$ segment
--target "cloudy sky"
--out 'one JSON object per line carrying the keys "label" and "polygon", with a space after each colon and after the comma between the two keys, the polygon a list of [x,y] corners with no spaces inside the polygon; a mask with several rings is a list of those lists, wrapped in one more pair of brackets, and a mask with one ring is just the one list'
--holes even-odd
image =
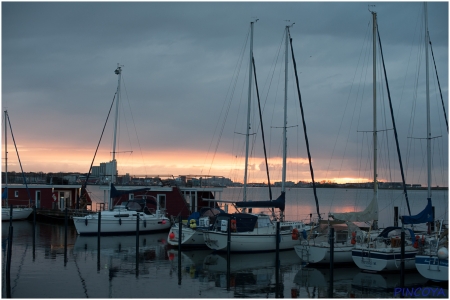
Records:
{"label": "cloudy sky", "polygon": [[[118,63],[123,66],[117,155],[119,174],[152,175],[222,175],[241,182],[243,178],[243,147],[247,109],[250,22],[258,20],[254,26],[254,53],[259,91],[263,110],[263,121],[272,180],[280,180],[281,134],[284,87],[284,34],[286,25],[294,25],[290,27],[316,180],[350,181],[371,179],[371,150],[372,110],[371,9],[376,12],[403,159],[408,183],[426,183],[424,154],[425,120],[423,22],[423,2],[417,2],[250,2],[132,2],[64,3],[2,2],[2,109],[8,111],[24,171],[57,172],[61,171],[88,172],[117,87],[118,78],[114,73]],[[310,180],[309,169],[291,59],[289,55],[288,86],[288,180]],[[430,59],[430,94],[432,113],[433,159],[433,185],[446,185],[448,180],[448,138],[433,63]],[[448,2],[433,2],[428,4],[429,30],[446,110],[448,113]],[[380,181],[400,181],[390,116],[381,103],[379,107],[380,163]],[[257,107],[252,103],[252,145],[249,163],[251,171],[250,181],[266,181]],[[114,109],[105,130],[94,165],[111,160]],[[8,170],[20,171],[13,144],[9,138]],[[380,82],[380,102],[386,103],[385,89]],[[389,150],[389,154],[381,154],[382,149]],[[253,101],[257,92],[252,87]],[[389,155],[385,163],[380,159]]]}

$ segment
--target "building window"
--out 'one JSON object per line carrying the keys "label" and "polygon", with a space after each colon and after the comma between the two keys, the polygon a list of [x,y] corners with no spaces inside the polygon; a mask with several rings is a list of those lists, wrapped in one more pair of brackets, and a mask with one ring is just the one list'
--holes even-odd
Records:
{"label": "building window", "polygon": [[166,208],[166,195],[164,194],[158,194],[157,197],[159,205],[159,207],[161,210],[165,210]]}
{"label": "building window", "polygon": [[17,189],[15,192],[15,196],[16,198],[19,197],[19,192]]}

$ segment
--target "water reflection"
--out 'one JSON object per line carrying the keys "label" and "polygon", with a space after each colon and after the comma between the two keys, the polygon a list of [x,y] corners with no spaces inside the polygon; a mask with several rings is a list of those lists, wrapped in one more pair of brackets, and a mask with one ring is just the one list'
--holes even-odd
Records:
{"label": "water reflection", "polygon": [[[316,294],[320,297],[348,297],[347,295],[351,287],[352,281],[354,276],[359,273],[359,269],[355,268],[336,268],[333,272],[333,281],[331,286],[330,279],[331,272],[329,268],[318,268],[302,267],[295,276],[294,281],[299,287],[303,287],[309,294]],[[333,293],[329,294],[332,289]]]}
{"label": "water reflection", "polygon": [[[381,274],[360,272],[354,276],[352,284],[352,290],[351,294],[360,297],[393,297],[395,288],[401,288],[401,278],[399,274]],[[423,287],[427,284],[427,280],[418,273],[416,272],[407,272],[405,276],[404,288]]]}
{"label": "water reflection", "polygon": [[[159,233],[148,235],[140,235],[138,239],[134,236],[102,236],[98,245],[98,237],[94,236],[78,236],[73,247],[73,254],[76,259],[89,256],[93,259],[97,257],[97,270],[103,269],[108,271],[109,281],[120,275],[134,275],[139,276],[149,274],[152,265],[147,263],[156,263],[160,261],[167,261],[168,257],[166,254],[166,233]],[[100,252],[98,249],[99,244],[100,246]]]}
{"label": "water reflection", "polygon": [[[135,236],[101,236],[99,250],[97,237],[85,236],[77,236],[70,227],[68,231],[67,249],[64,248],[64,226],[38,223],[36,229],[36,255],[32,254],[32,222],[15,222],[11,276],[11,295],[15,298],[81,298],[85,297],[96,298],[175,298],[286,297],[296,298],[337,297],[392,298],[400,280],[399,274],[373,274],[360,272],[356,267],[334,269],[332,286],[330,286],[330,268],[311,268],[303,266],[295,251],[281,251],[279,256],[280,264],[277,270],[276,253],[231,254],[228,270],[227,254],[217,254],[208,249],[177,252],[179,249],[169,249],[166,241],[167,233],[150,234],[140,235],[137,246]],[[405,287],[425,287],[433,286],[417,273],[406,273]],[[5,254],[8,225],[2,227],[2,249]],[[2,292],[6,296],[4,278],[2,278],[3,287]],[[68,253],[66,264],[64,260],[65,249]],[[448,287],[445,287],[445,295],[448,295]]]}

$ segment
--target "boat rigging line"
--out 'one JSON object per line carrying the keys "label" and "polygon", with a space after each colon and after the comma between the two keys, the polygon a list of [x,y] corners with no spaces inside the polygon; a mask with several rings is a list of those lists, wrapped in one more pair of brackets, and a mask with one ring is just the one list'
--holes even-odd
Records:
{"label": "boat rigging line", "polygon": [[[439,79],[436,66],[433,49],[432,46],[431,40],[429,39],[429,42],[432,55],[434,65],[435,69],[436,76],[439,89],[444,115],[447,128],[447,132],[449,131],[448,127],[447,114],[446,112],[444,103],[442,93]],[[429,38],[429,31],[427,34]]]}
{"label": "boat rigging line", "polygon": [[[269,194],[270,200],[272,200],[272,194],[270,180],[269,171],[266,148],[264,131],[262,118],[262,114],[261,109],[259,92],[257,80],[255,62],[254,57],[252,54],[252,59],[253,67],[255,82],[257,96],[259,112],[260,121],[262,138],[263,145],[264,151],[264,155],[268,182]],[[273,208],[272,209],[272,213],[274,213]]]}
{"label": "boat rigging line", "polygon": [[[106,126],[116,97],[117,93],[117,91],[116,91],[113,97],[113,99],[109,110],[107,116],[104,126],[102,130],[100,138],[91,163],[86,179],[83,185],[82,186],[82,192],[83,190],[85,194],[87,193],[86,188],[92,169],[94,161],[100,145]],[[77,199],[76,208],[79,209],[80,200],[80,196],[78,196]],[[84,197],[84,196],[85,195],[81,196]]]}
{"label": "boat rigging line", "polygon": [[[264,130],[262,116],[260,100],[259,92],[256,73],[256,67],[254,57],[252,52],[252,57],[253,71],[254,75],[256,92],[257,96],[259,113],[260,121],[261,131],[263,146],[265,162],[267,178],[268,179],[269,199],[272,200],[272,193],[270,181],[269,167],[267,158],[267,154],[266,147]],[[273,207],[271,208],[272,212],[272,217],[276,218],[275,217],[275,212]]]}
{"label": "boat rigging line", "polygon": [[396,142],[396,146],[398,157],[400,168],[402,180],[403,190],[405,197],[409,214],[411,217],[411,212],[409,202],[406,186],[404,171],[402,161],[400,149],[398,140],[398,136],[396,126],[394,115],[393,111],[391,98],[390,91],[387,78],[387,74],[385,66],[384,58],[382,48],[381,40],[379,32],[378,27],[377,28],[378,40],[379,42],[381,58],[383,67],[384,75],[386,86],[386,90],[389,102],[389,105],[393,127],[395,140]]}
{"label": "boat rigging line", "polygon": [[[10,130],[12,139],[13,139],[14,144],[18,159],[22,174],[23,180],[25,184],[28,195],[29,201],[29,206],[31,206],[31,201],[32,203],[31,197],[26,178],[24,174],[23,168],[21,162],[19,154],[17,147],[12,129],[12,128],[8,112],[6,111],[5,110],[5,115],[7,120],[8,120]],[[7,174],[6,175],[7,177]]]}
{"label": "boat rigging line", "polygon": [[292,39],[290,35],[289,26],[287,26],[291,48],[292,60],[295,74],[297,90],[298,95],[302,119],[304,135],[305,139],[308,157],[311,176],[313,186],[314,198],[315,198],[317,214],[320,222],[321,219],[317,194],[315,182],[314,177],[314,173],[313,169],[311,156],[307,132],[305,120],[303,107],[300,90],[296,63],[294,53],[292,42]]}

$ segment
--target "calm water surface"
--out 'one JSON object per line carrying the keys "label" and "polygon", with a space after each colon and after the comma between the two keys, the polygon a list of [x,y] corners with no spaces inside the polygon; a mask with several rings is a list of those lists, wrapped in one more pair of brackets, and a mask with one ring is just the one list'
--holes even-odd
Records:
{"label": "calm water surface", "polygon": [[[138,253],[136,253],[136,236],[101,237],[100,252],[97,248],[97,237],[78,237],[73,226],[68,226],[67,249],[64,248],[65,229],[63,225],[38,223],[36,227],[36,240],[33,246],[32,231],[32,223],[27,221],[13,222],[13,249],[10,280],[11,296],[15,298],[230,298],[236,297],[267,298],[327,298],[331,297],[350,298],[394,298],[394,289],[398,287],[400,278],[398,274],[379,275],[363,273],[353,267],[335,269],[332,289],[329,282],[330,270],[303,267],[294,251],[285,251],[280,253],[280,269],[278,273],[275,267],[275,253],[231,255],[229,275],[227,277],[227,262],[226,255],[218,255],[209,250],[182,251],[179,255],[178,250],[169,248],[166,243],[167,233],[139,235]],[[406,282],[407,287],[430,287],[441,289],[447,299],[448,287],[437,286],[427,281],[417,273],[407,273]],[[7,297],[5,273],[6,249],[9,223],[5,222],[2,227],[2,297]],[[334,192],[340,194],[338,199],[349,199],[348,202],[355,202],[356,190]],[[315,211],[315,203],[298,209],[298,215],[306,215]],[[447,212],[447,202],[441,204],[434,202],[437,214]],[[231,197],[233,193],[239,193],[239,189],[226,189],[221,198]],[[288,204],[293,206],[293,197],[297,202],[293,189],[288,192]],[[312,199],[309,194],[313,190],[303,189],[306,195],[300,195],[306,202]],[[296,217],[297,211],[291,208],[291,217]],[[321,191],[331,197],[333,191]],[[448,193],[441,192],[445,198]]]}

